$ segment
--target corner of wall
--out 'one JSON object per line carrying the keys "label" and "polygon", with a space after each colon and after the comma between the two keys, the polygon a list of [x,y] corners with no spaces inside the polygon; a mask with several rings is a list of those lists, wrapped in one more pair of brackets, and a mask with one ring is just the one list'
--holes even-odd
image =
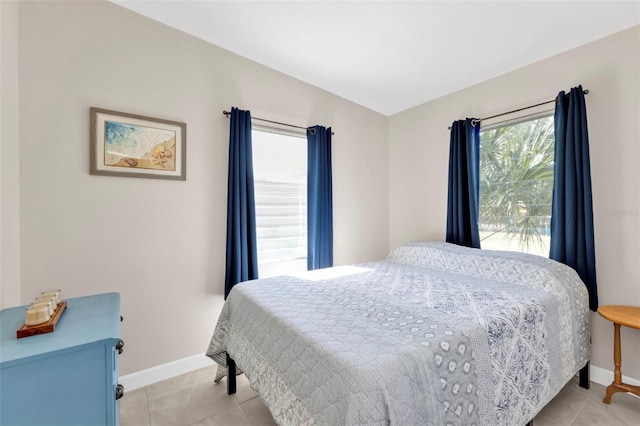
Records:
{"label": "corner of wall", "polygon": [[0,2],[0,43],[1,47],[0,68],[0,211],[0,308],[19,305],[21,298],[20,269],[20,244],[19,143],[18,51],[18,2]]}

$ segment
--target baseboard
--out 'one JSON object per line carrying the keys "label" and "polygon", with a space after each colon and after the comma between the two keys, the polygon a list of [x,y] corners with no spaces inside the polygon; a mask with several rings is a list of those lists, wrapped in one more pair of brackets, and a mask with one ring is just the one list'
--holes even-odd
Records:
{"label": "baseboard", "polygon": [[119,377],[119,383],[123,385],[126,391],[130,391],[135,389],[140,388],[192,371],[212,365],[214,362],[204,354],[199,354],[156,366]]}
{"label": "baseboard", "polygon": [[[606,386],[610,385],[612,383],[614,375],[613,371],[590,365],[590,381]],[[623,375],[621,380],[626,383],[631,385],[640,386],[640,380]]]}

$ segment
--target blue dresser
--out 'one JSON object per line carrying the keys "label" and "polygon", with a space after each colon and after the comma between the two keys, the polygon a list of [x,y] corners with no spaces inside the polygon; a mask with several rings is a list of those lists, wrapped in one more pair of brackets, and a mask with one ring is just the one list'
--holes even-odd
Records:
{"label": "blue dresser", "polygon": [[0,311],[0,426],[27,425],[34,426],[49,425],[75,426],[119,425],[118,399],[124,391],[117,383],[118,348],[122,347],[120,327],[120,297],[118,293],[108,293],[98,295],[68,299],[67,309],[63,312],[54,332],[17,339],[16,331],[24,321],[25,307],[10,308]]}

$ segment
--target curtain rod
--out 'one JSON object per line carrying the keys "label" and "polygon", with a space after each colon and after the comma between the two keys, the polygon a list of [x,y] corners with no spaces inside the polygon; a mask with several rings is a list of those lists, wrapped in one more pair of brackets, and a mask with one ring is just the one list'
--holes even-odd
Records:
{"label": "curtain rod", "polygon": [[[524,110],[529,109],[550,103],[556,102],[556,99],[551,100],[540,103],[533,105],[528,106],[498,114],[491,116],[478,119],[472,119],[472,125],[474,126],[482,121],[510,114]],[[583,90],[585,95],[589,93],[589,90]],[[451,126],[449,126],[448,129],[451,130]]]}
{"label": "curtain rod", "polygon": [[[260,118],[251,116],[252,120],[256,120],[270,123],[280,125],[286,126],[299,129],[307,130],[311,130],[311,134],[315,134],[315,130],[311,127],[303,127],[295,125],[279,122]],[[230,117],[231,112],[224,110],[223,109],[223,113],[226,117]],[[331,132],[332,135],[334,135],[334,132]]]}

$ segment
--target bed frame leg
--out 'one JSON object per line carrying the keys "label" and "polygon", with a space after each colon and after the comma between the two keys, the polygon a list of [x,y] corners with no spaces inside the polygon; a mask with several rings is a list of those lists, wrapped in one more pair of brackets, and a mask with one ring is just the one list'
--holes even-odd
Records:
{"label": "bed frame leg", "polygon": [[226,356],[227,366],[227,394],[232,395],[236,393],[236,365],[234,360],[227,354]]}
{"label": "bed frame leg", "polygon": [[590,387],[590,372],[589,370],[590,364],[588,361],[585,366],[580,370],[579,375],[579,386],[585,389],[589,389]]}
{"label": "bed frame leg", "polygon": [[533,426],[533,420],[532,420],[528,422],[525,426]]}

